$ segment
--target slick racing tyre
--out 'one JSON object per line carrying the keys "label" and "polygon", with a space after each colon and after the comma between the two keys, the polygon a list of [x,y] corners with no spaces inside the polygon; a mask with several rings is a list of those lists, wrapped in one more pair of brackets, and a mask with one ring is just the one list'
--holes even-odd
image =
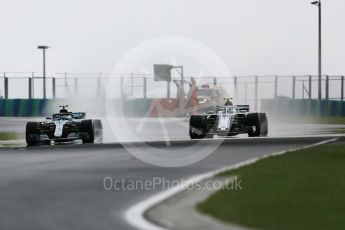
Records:
{"label": "slick racing tyre", "polygon": [[268,133],[268,122],[267,115],[264,113],[259,113],[260,129],[260,136],[265,137],[267,137]]}
{"label": "slick racing tyre", "polygon": [[89,143],[100,142],[100,144],[103,140],[103,128],[101,120],[84,120],[82,121],[81,122],[81,126],[80,131],[82,134],[82,139],[83,143]]}
{"label": "slick racing tyre", "polygon": [[95,137],[94,132],[94,128],[92,120],[82,120],[81,123],[80,131],[82,135],[82,139],[83,143],[94,143],[94,139]]}
{"label": "slick racing tyre", "polygon": [[267,115],[264,113],[251,113],[246,116],[246,126],[249,127],[248,130],[248,136],[251,137],[267,136],[268,132],[268,126]]}
{"label": "slick racing tyre", "polygon": [[27,122],[26,127],[26,142],[28,146],[34,146],[39,144],[40,137],[39,132],[39,123],[37,122]]}
{"label": "slick racing tyre", "polygon": [[203,120],[203,116],[197,115],[192,115],[190,119],[189,134],[191,139],[201,139],[205,137],[207,133],[206,131],[205,133],[205,126]]}
{"label": "slick racing tyre", "polygon": [[103,128],[101,120],[93,120],[94,134],[94,141],[98,143],[102,143],[103,141]]}

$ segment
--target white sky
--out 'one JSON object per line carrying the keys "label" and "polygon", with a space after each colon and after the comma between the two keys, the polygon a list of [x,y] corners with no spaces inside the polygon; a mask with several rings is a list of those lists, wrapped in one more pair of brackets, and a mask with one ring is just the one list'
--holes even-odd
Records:
{"label": "white sky", "polygon": [[[41,71],[41,52],[36,49],[36,45],[45,44],[52,46],[47,55],[47,68],[49,73],[62,72],[110,72],[123,55],[136,45],[152,37],[169,35],[186,37],[199,42],[210,48],[221,57],[233,74],[238,75],[256,74],[260,75],[277,74],[317,74],[317,7],[311,5],[309,0],[169,0],[55,0],[0,0],[0,71]],[[324,0],[323,6],[324,74],[345,74],[345,0]],[[193,67],[186,67],[187,74],[192,74]]]}

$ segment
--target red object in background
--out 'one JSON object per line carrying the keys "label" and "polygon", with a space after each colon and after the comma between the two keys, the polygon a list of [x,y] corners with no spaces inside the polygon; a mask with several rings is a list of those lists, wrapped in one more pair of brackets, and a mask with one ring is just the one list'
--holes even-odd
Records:
{"label": "red object in background", "polygon": [[190,98],[191,102],[190,100],[191,111],[192,115],[196,114],[198,101],[197,97],[198,91],[198,85],[197,87],[196,82],[193,77],[192,79],[191,94],[191,100]]}
{"label": "red object in background", "polygon": [[159,99],[153,99],[149,109],[150,113],[149,117],[174,117],[176,116],[177,100],[174,98],[161,98]]}

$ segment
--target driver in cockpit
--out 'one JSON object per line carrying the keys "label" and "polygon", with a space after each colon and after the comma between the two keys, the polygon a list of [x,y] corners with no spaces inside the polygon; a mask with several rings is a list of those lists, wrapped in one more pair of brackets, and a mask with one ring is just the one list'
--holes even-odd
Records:
{"label": "driver in cockpit", "polygon": [[233,106],[233,104],[231,100],[230,102],[231,98],[227,98],[225,99],[226,101],[224,105],[225,106]]}
{"label": "driver in cockpit", "polygon": [[62,108],[61,110],[60,108],[60,113],[63,114],[67,114],[68,112],[69,111],[65,108],[69,106],[67,105],[61,105],[63,106],[58,106]]}

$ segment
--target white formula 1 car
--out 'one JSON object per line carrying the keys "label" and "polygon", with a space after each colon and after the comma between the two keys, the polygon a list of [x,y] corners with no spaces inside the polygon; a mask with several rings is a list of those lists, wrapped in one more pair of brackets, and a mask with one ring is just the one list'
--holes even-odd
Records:
{"label": "white formula 1 car", "polygon": [[217,106],[215,112],[211,110],[208,114],[196,115],[192,115],[190,118],[189,134],[192,139],[201,139],[207,137],[213,137],[213,135],[224,136],[232,136],[240,134],[248,134],[249,137],[267,136],[268,132],[268,124],[267,115],[264,113],[249,113],[249,105],[238,105],[236,106]]}
{"label": "white formula 1 car", "polygon": [[27,122],[26,127],[26,142],[28,146],[32,146],[37,145],[41,143],[48,144],[52,141],[57,142],[63,142],[76,140],[80,139],[84,143],[94,143],[95,140],[102,141],[103,135],[103,129],[101,120],[95,120],[85,119],[87,113],[81,112],[70,112],[66,109],[67,105],[65,106],[60,106],[62,108],[59,113],[53,114],[52,117],[47,117],[45,122]]}

